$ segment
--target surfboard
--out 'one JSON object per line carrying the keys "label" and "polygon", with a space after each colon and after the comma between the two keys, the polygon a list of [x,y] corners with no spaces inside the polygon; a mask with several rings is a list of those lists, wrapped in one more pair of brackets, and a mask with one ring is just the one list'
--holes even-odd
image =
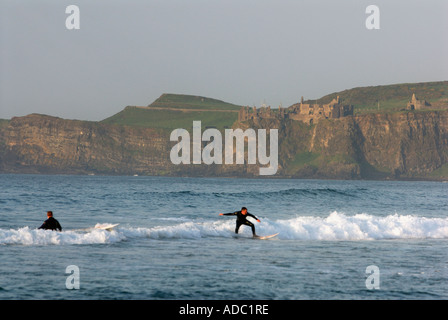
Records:
{"label": "surfboard", "polygon": [[275,234],[264,236],[260,236],[253,239],[258,239],[262,240],[269,239],[278,235],[280,233],[275,233]]}
{"label": "surfboard", "polygon": [[105,230],[110,231],[114,228],[120,224],[97,224],[95,227],[95,229]]}
{"label": "surfboard", "polygon": [[232,235],[233,238],[238,239],[256,239],[263,240],[272,238],[278,235],[280,233],[275,233],[275,234],[264,236],[258,236],[254,237],[246,235],[242,235],[236,234]]}

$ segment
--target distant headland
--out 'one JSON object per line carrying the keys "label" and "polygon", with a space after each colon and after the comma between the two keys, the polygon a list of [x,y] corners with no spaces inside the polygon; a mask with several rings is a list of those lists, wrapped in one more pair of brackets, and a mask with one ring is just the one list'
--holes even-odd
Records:
{"label": "distant headland", "polygon": [[257,177],[258,167],[249,163],[222,165],[173,165],[169,159],[171,149],[174,144],[169,138],[169,133],[176,128],[191,129],[193,121],[200,121],[203,129],[212,128],[223,130],[228,128],[255,129],[278,129],[278,169],[274,177],[279,178],[360,179],[401,179],[448,180],[448,81],[440,81],[354,88],[332,93],[318,99],[306,100],[302,97],[298,102],[288,107],[252,106],[243,106],[201,96],[170,94],[164,94],[147,106],[128,106],[121,111],[99,122],[68,120],[45,115],[34,114],[0,121],[0,173],[68,173],[72,174],[145,175],[224,177]]}

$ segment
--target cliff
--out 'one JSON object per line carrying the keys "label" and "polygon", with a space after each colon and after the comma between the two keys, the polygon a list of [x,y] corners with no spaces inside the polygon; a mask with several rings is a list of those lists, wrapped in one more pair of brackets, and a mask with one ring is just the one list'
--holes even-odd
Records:
{"label": "cliff", "polygon": [[0,173],[35,173],[68,174],[144,175],[203,176],[217,175],[224,176],[245,175],[245,166],[230,165],[225,167],[216,165],[198,165],[183,166],[173,165],[170,160],[170,151],[173,144],[169,139],[169,131],[142,127],[136,127],[84,121],[68,120],[50,116],[37,114],[33,114],[23,117],[14,117],[6,124],[0,125]]}
{"label": "cliff", "polygon": [[158,131],[153,129],[108,125],[95,122],[68,120],[43,115],[34,114],[23,117],[16,117],[11,119],[8,125],[0,128],[0,171],[5,172],[48,173],[77,173],[132,174],[143,170],[148,174],[157,174],[167,170],[166,144],[163,135]]}
{"label": "cliff", "polygon": [[[408,111],[395,113],[375,114],[364,114],[336,119],[326,119],[312,125],[289,119],[265,119],[258,121],[235,122],[234,127],[249,128],[279,128],[279,168],[275,177],[358,179],[448,179],[448,111],[430,111],[424,112]],[[172,165],[169,156],[173,143],[169,139],[169,130],[62,119],[43,115],[33,114],[23,117],[16,117],[0,126],[0,173],[49,173],[149,175],[202,176],[236,176],[257,177],[257,165]]]}
{"label": "cliff", "polygon": [[[446,170],[448,159],[448,111],[433,111],[431,112],[408,112],[388,114],[367,114],[333,120],[326,120],[308,128],[308,132],[304,137],[308,142],[301,147],[297,145],[295,154],[283,157],[284,165],[287,169],[285,173],[291,176],[317,178],[322,177],[348,179],[358,178],[371,179],[447,179]],[[282,145],[283,150],[292,147]]]}
{"label": "cliff", "polygon": [[361,161],[367,166],[373,167],[374,171],[366,169],[365,175],[382,173],[398,178],[417,178],[421,177],[446,178],[446,174],[435,172],[448,164],[448,111],[434,112],[408,112],[396,114],[368,115],[357,117],[356,122],[361,135],[359,143],[362,156]]}

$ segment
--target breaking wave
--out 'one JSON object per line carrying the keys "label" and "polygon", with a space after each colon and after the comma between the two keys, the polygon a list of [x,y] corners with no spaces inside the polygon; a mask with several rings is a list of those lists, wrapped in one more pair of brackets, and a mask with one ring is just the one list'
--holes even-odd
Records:
{"label": "breaking wave", "polygon": [[441,239],[448,238],[448,218],[430,218],[411,215],[401,215],[395,214],[382,217],[365,214],[358,214],[350,216],[336,212],[332,212],[327,218],[313,217],[297,217],[292,219],[276,221],[271,223],[272,227],[271,229],[281,233],[283,239],[309,240],[371,240],[394,239]]}
{"label": "breaking wave", "polygon": [[122,233],[114,231],[110,232],[105,230],[96,230],[92,228],[92,230],[87,232],[73,231],[61,231],[63,232],[38,229],[32,229],[28,227],[22,227],[24,228],[4,230],[6,229],[0,229],[0,245],[54,245],[77,244],[95,244],[112,243],[124,240],[126,238]]}
{"label": "breaking wave", "polygon": [[[263,219],[262,223],[256,223],[257,233],[262,235],[267,234],[280,233],[277,239],[290,240],[371,240],[394,239],[443,239],[448,238],[448,218],[430,218],[398,214],[381,217],[364,214],[350,216],[333,211],[328,217],[302,216],[290,219],[276,220]],[[233,220],[224,222],[206,222],[202,223],[188,222],[172,226],[127,230],[131,233],[138,233],[154,239],[173,238],[192,238],[225,237],[234,236],[233,232],[235,224]],[[240,230],[241,234],[250,235],[250,229],[242,226]]]}
{"label": "breaking wave", "polygon": [[[349,216],[338,212],[334,212],[326,217],[304,216],[278,220],[263,219],[261,223],[256,223],[257,233],[261,235],[279,233],[277,240],[325,240],[329,241],[348,240],[356,241],[365,240],[404,239],[448,239],[448,218],[431,218],[408,215],[390,215],[382,217],[365,214],[360,214]],[[150,240],[175,239],[198,239],[216,237],[232,238],[235,224],[234,219],[215,221],[187,221],[183,218],[176,224],[167,226],[145,227],[118,227],[111,231],[92,229],[88,231],[66,231],[62,232],[32,229],[28,227],[6,230],[0,228],[0,245],[65,245],[88,244],[103,244],[112,243],[139,238],[146,238]],[[250,228],[242,226],[240,230],[241,236],[250,236]]]}

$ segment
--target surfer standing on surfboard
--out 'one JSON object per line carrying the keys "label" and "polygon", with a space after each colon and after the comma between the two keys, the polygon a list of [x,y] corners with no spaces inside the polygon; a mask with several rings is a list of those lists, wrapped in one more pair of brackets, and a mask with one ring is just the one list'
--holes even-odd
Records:
{"label": "surfer standing on surfboard", "polygon": [[254,224],[247,220],[248,215],[249,216],[257,220],[257,223],[261,221],[255,216],[249,213],[248,212],[246,207],[242,207],[241,211],[236,211],[232,213],[221,213],[218,215],[223,215],[230,216],[235,215],[237,216],[235,232],[237,235],[241,225],[246,225],[251,227],[252,231],[253,237],[258,237],[260,236],[256,235],[255,228]]}

